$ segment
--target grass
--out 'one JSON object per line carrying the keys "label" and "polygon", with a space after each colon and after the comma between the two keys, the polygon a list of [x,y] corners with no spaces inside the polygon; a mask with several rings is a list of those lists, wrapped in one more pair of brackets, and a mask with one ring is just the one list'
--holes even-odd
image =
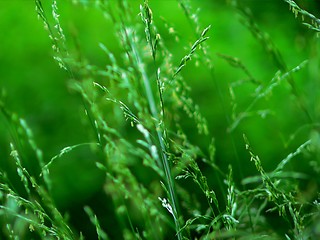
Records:
{"label": "grass", "polygon": [[[103,16],[116,43],[94,42],[103,58],[103,63],[86,56],[80,36],[81,28],[67,27],[64,22],[68,17],[59,1],[48,2],[35,0],[36,13],[50,39],[55,62],[66,75],[66,87],[78,100],[82,124],[86,132],[86,140],[63,147],[57,154],[48,158],[45,149],[40,149],[37,135],[27,121],[9,109],[4,92],[0,100],[1,115],[10,139],[6,142],[10,153],[5,160],[14,164],[15,173],[2,167],[0,173],[0,207],[1,239],[234,239],[316,239],[320,238],[319,211],[319,162],[320,156],[318,71],[319,19],[294,1],[286,0],[281,2],[289,8],[285,13],[289,23],[304,25],[305,36],[297,36],[311,45],[304,49],[309,52],[288,60],[286,44],[277,47],[277,38],[266,33],[251,8],[250,1],[229,1],[218,3],[239,18],[238,26],[248,39],[245,52],[239,51],[240,58],[227,51],[216,52],[210,43],[215,42],[215,24],[202,25],[203,12],[196,10],[198,1],[177,0],[180,17],[189,28],[188,35],[174,27],[179,23],[168,21],[157,14],[161,8],[152,1],[73,1],[73,7],[92,11]],[[78,207],[62,207],[57,178],[64,172],[79,189],[90,188],[91,177],[97,174],[97,189],[91,200],[72,199]],[[71,172],[84,162],[79,161],[59,173],[57,165],[81,154],[91,159],[86,172],[93,171],[91,175],[83,175],[81,183],[72,178]],[[250,54],[256,50],[260,56],[252,59]],[[187,76],[197,77],[196,81],[206,80],[197,84]],[[227,49],[235,49],[233,45],[226,44]],[[106,31],[102,22],[98,27]],[[286,34],[277,32],[285,40]],[[218,73],[226,69],[224,76]],[[224,20],[232,21],[231,16]],[[199,94],[204,93],[203,101]],[[210,88],[209,94],[203,92]]]}

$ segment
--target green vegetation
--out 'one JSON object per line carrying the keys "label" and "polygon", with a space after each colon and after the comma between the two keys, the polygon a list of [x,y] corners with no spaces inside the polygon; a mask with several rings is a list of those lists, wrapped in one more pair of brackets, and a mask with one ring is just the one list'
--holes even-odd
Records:
{"label": "green vegetation", "polygon": [[320,20],[315,14],[320,7],[315,1],[272,0],[268,1],[246,0],[195,1],[181,0],[164,1],[96,0],[50,1],[37,0],[33,1],[6,1],[0,3],[0,13],[4,36],[0,52],[1,60],[0,133],[0,239],[261,239],[320,239],[320,87],[319,76],[320,46],[319,42]]}

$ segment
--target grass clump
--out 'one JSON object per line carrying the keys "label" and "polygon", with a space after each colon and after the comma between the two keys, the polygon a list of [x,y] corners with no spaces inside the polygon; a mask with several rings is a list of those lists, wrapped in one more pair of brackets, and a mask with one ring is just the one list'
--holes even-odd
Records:
{"label": "grass clump", "polygon": [[[1,237],[5,239],[223,239],[316,239],[320,236],[319,225],[319,136],[319,106],[307,97],[306,84],[311,88],[312,99],[319,100],[319,92],[314,92],[318,51],[312,51],[318,44],[317,34],[320,20],[293,1],[284,0],[296,17],[301,16],[303,24],[308,27],[313,43],[309,57],[287,63],[281,47],[260,27],[250,7],[250,1],[226,1],[215,5],[238,15],[241,24],[237,25],[262,56],[255,59],[255,65],[246,64],[250,59],[238,57],[227,51],[213,53],[210,43],[215,30],[213,22],[202,26],[202,12],[194,9],[198,2],[180,0],[176,2],[182,18],[189,26],[188,34],[174,30],[174,23],[158,16],[158,5],[152,1],[72,1],[72,9],[82,9],[82,14],[92,11],[106,21],[97,26],[104,32],[108,24],[108,33],[117,43],[114,51],[109,41],[95,41],[95,46],[103,57],[102,63],[84,54],[84,43],[78,38],[81,28],[70,27],[64,22],[69,18],[62,3],[55,0],[50,3],[39,0],[35,0],[36,12],[51,40],[54,59],[62,70],[66,72],[66,87],[77,98],[87,140],[63,147],[51,158],[38,146],[37,135],[24,119],[9,111],[3,96],[0,102],[1,114],[10,134],[8,161],[14,162],[15,173],[3,168],[0,172],[0,205]],[[61,199],[55,195],[59,187],[57,166],[78,152],[90,158],[94,172],[101,177],[100,187],[91,200],[78,200],[76,211],[70,206],[64,208],[59,205]],[[212,86],[213,91],[204,95],[206,105],[202,106],[197,90],[204,87],[190,80],[189,74]],[[259,72],[261,61],[267,61],[270,69],[265,70],[269,78]],[[225,68],[225,80],[218,72]],[[189,39],[186,44],[181,38]],[[191,74],[194,69],[200,72]],[[217,113],[213,118],[211,112]]]}

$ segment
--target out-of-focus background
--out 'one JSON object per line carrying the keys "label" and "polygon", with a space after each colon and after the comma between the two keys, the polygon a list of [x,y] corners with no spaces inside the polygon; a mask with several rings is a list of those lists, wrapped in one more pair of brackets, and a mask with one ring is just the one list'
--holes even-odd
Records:
{"label": "out-of-focus background", "polygon": [[[283,84],[265,99],[258,103],[254,110],[271,110],[244,119],[231,134],[227,131],[232,122],[232,101],[229,90],[231,85],[247,78],[243,71],[230,65],[222,56],[237,57],[255,79],[266,84],[271,80],[279,69],[274,63],[267,52],[243,23],[244,17],[238,10],[231,6],[230,1],[219,0],[217,1],[191,1],[192,6],[199,9],[199,22],[203,29],[211,24],[208,43],[214,68],[213,76],[204,64],[189,63],[182,73],[185,80],[191,87],[191,95],[203,115],[207,118],[210,132],[215,139],[216,151],[216,164],[225,170],[230,163],[234,166],[235,178],[239,180],[257,174],[254,164],[249,161],[242,135],[245,133],[259,156],[266,171],[273,170],[279,162],[316,132],[310,125],[319,121],[319,66],[316,60],[294,76],[297,91],[301,99],[297,100],[293,95],[289,84]],[[84,110],[81,98],[68,87],[69,75],[60,68],[53,59],[53,52],[48,34],[44,29],[42,21],[37,19],[34,1],[28,0],[0,0],[0,82],[1,102],[7,110],[26,120],[33,133],[39,148],[43,150],[45,161],[49,161],[65,147],[94,141]],[[242,0],[242,5],[251,9],[252,17],[279,50],[288,69],[292,69],[308,58],[318,58],[319,44],[314,32],[301,24],[301,19],[296,19],[285,2],[277,0]],[[53,193],[58,207],[64,211],[75,212],[87,203],[103,204],[107,201],[101,192],[104,176],[95,166],[94,162],[97,157],[88,146],[83,146],[54,162],[50,171],[54,188]],[[71,49],[75,49],[75,36],[81,53],[91,65],[105,66],[109,62],[99,47],[100,42],[106,45],[117,57],[120,53],[118,40],[112,30],[112,23],[104,18],[100,11],[86,3],[74,5],[71,1],[58,1],[61,23],[67,38],[67,44]],[[182,10],[174,0],[149,0],[154,16],[154,21],[162,38],[178,64],[197,37]],[[10,156],[10,143],[15,135],[3,115],[0,115],[0,168],[6,171],[13,182],[20,180],[15,173],[15,164]],[[234,88],[237,104],[236,112],[245,111],[252,101],[255,88],[249,84],[241,84]],[[307,155],[300,159],[295,159],[291,167],[307,174],[310,167]],[[186,120],[185,127],[191,141],[200,145],[205,143],[206,139],[199,139],[192,124]],[[304,8],[316,15],[320,9],[319,1],[302,1],[296,1]],[[142,1],[130,1],[133,13],[139,22],[139,5]],[[179,38],[178,42],[166,27],[164,22],[168,22]],[[303,103],[310,115],[311,121],[299,106],[299,101]],[[34,163],[29,157],[28,167],[32,168]],[[50,14],[50,3],[44,5]],[[206,173],[210,181],[210,172]],[[311,184],[307,179],[304,183]]]}

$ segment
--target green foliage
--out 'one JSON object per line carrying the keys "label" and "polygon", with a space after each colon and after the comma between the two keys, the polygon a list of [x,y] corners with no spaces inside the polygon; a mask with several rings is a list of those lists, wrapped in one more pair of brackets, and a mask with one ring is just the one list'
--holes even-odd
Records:
{"label": "green foliage", "polygon": [[[286,34],[271,28],[268,34],[264,23],[252,9],[263,11],[249,1],[221,1],[216,3],[180,0],[174,3],[180,15],[171,21],[160,15],[161,9],[170,9],[153,1],[103,1],[72,1],[69,9],[59,1],[47,1],[35,0],[36,12],[51,42],[54,59],[63,72],[64,85],[76,100],[76,105],[69,105],[60,100],[55,104],[58,108],[66,107],[66,116],[77,113],[75,119],[69,118],[71,130],[76,132],[83,128],[85,134],[80,138],[62,132],[63,138],[73,139],[71,144],[53,142],[48,145],[41,144],[39,131],[34,124],[10,111],[4,86],[0,100],[1,120],[7,126],[1,139],[9,153],[3,156],[7,165],[0,165],[0,207],[1,239],[227,239],[316,239],[320,237],[319,193],[320,155],[318,69],[319,65],[319,19],[292,0],[284,0],[296,17],[301,16],[303,34],[295,36],[300,42],[308,42],[298,54],[286,46]],[[86,27],[75,24],[76,9],[99,20],[90,30],[107,31],[108,38],[101,41],[90,35],[83,40],[81,33]],[[232,38],[220,40],[221,47],[212,47],[211,43],[219,40],[214,22],[204,24],[206,11],[196,10],[198,6],[210,9],[211,5],[217,7],[207,14],[223,23],[217,31],[231,32]],[[295,21],[283,8],[275,13],[269,13],[268,18],[283,14],[288,18],[287,24]],[[69,189],[70,182],[91,197],[78,198],[75,189]],[[71,197],[68,205],[60,188],[68,192]],[[80,17],[80,25],[92,19]],[[86,47],[95,49],[95,53],[86,52]],[[185,28],[179,29],[179,21],[183,21]],[[43,138],[51,138],[45,131]],[[214,16],[215,11],[225,15]],[[48,157],[55,148],[54,157]],[[256,56],[250,55],[255,51],[259,52]],[[296,54],[294,59],[287,54]],[[301,27],[298,20],[296,27]]]}

